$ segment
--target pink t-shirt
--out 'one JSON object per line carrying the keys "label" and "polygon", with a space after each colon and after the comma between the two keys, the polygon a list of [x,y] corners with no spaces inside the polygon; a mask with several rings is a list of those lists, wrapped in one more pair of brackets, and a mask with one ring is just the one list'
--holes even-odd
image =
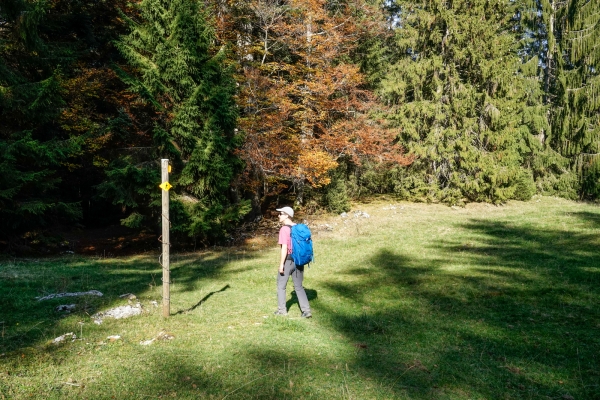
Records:
{"label": "pink t-shirt", "polygon": [[287,245],[287,249],[288,255],[292,253],[291,231],[291,226],[285,225],[280,228],[279,235],[278,244],[283,245],[281,244],[285,244]]}

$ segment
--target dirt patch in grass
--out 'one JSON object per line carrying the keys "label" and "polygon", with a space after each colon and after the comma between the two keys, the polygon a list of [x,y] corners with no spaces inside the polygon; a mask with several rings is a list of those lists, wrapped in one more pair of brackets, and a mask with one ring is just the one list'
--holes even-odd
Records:
{"label": "dirt patch in grass", "polygon": [[71,249],[74,253],[79,254],[110,257],[115,256],[122,256],[142,253],[152,251],[158,251],[160,245],[157,234],[148,232],[137,232],[122,226],[111,226],[104,228],[83,230],[76,232],[62,233],[66,240],[70,243]]}
{"label": "dirt patch in grass", "polygon": [[143,253],[159,249],[158,235],[154,233],[145,231],[140,232],[118,225],[101,228],[81,229],[65,229],[59,228],[46,231],[37,231],[29,232],[20,237],[15,237],[8,241],[0,241],[0,252],[6,254],[19,257],[26,256],[49,256],[63,254],[77,254],[106,257],[125,256]]}

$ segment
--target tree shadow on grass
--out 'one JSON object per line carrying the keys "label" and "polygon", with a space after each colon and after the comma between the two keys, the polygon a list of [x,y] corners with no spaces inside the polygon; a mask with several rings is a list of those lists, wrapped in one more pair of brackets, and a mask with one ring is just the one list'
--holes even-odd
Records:
{"label": "tree shadow on grass", "polygon": [[[360,397],[360,386],[352,381],[380,386],[384,398],[565,398],[600,398],[597,330],[600,320],[597,308],[599,259],[596,236],[559,230],[554,231],[474,220],[460,226],[467,232],[458,240],[447,240],[433,245],[436,257],[411,258],[385,247],[371,257],[369,265],[355,267],[343,276],[335,274],[322,284],[356,308],[337,309],[329,300],[313,302],[315,317],[310,321],[276,318],[266,319],[272,325],[265,328],[293,341],[293,345],[281,350],[279,342],[246,343],[232,335],[227,337],[243,345],[239,348],[225,341],[232,351],[222,352],[212,361],[171,349],[167,341],[150,350],[139,349],[137,358],[129,364],[124,360],[123,370],[110,372],[117,376],[128,376],[127,387],[104,381],[105,387],[90,385],[87,393],[99,397],[174,396],[188,398],[224,397],[231,398],[322,398],[319,387],[311,387],[311,373],[328,375],[325,391],[329,394],[337,390],[341,397]],[[327,352],[320,354],[318,344],[311,349],[310,324],[320,324],[338,333],[339,347],[322,346]],[[184,290],[192,290],[205,272],[192,258],[179,263]],[[134,285],[143,275],[147,286],[147,270],[126,271],[123,265],[122,277]],[[201,279],[223,273],[216,263]],[[109,290],[119,295],[124,287]],[[70,276],[63,270],[61,277]]]}
{"label": "tree shadow on grass", "polygon": [[548,270],[552,267],[561,266],[567,275],[577,275],[577,268],[583,266],[599,266],[600,255],[597,250],[600,241],[597,234],[580,233],[567,230],[547,230],[530,227],[519,227],[505,222],[473,221],[461,225],[461,228],[474,233],[476,238],[473,245],[469,243],[454,243],[449,241],[438,246],[447,253],[453,254],[462,253],[469,255],[474,259],[512,267],[543,268]]}
{"label": "tree shadow on grass", "polygon": [[241,261],[250,260],[255,259],[255,253],[243,251],[245,252],[234,251],[230,249],[225,249],[218,252],[208,252],[199,256],[196,254],[191,254],[179,257],[178,262],[171,267],[171,281],[183,288],[182,291],[187,292],[198,290],[198,285],[202,280],[239,274],[235,269],[222,270],[224,266]]}
{"label": "tree shadow on grass", "polygon": [[[460,226],[468,233],[468,241],[447,240],[434,245],[438,258],[412,259],[396,254],[391,249],[383,249],[371,259],[372,268],[360,275],[362,268],[354,270],[355,282],[331,281],[326,286],[362,308],[361,312],[343,315],[323,303],[319,303],[319,313],[325,314],[333,327],[358,346],[354,367],[393,385],[395,395],[422,399],[451,396],[493,398],[504,392],[511,398],[572,395],[576,398],[599,398],[600,340],[597,334],[600,316],[596,303],[600,291],[598,269],[600,258],[597,235],[514,226],[509,224],[474,220]],[[398,298],[369,308],[370,303],[377,304],[379,297]]]}
{"label": "tree shadow on grass", "polygon": [[[122,360],[118,371],[114,366],[103,372],[101,377],[83,382],[76,387],[56,385],[55,394],[63,398],[75,397],[80,398],[129,398],[136,399],[140,398],[229,399],[247,399],[320,398],[316,396],[305,396],[315,390],[310,387],[310,376],[303,367],[312,360],[299,354],[289,354],[276,350],[251,350],[237,351],[237,357],[215,360],[211,358],[193,357],[183,352],[175,353],[169,349],[169,345],[163,342],[155,344],[153,348],[146,352],[142,359]],[[297,387],[290,387],[290,381],[297,382]],[[294,359],[293,368],[290,364],[290,358]]]}
{"label": "tree shadow on grass", "polygon": [[573,212],[568,215],[572,215],[582,220],[582,221],[589,222],[592,227],[598,229],[596,228],[600,228],[600,213],[584,212]]}
{"label": "tree shadow on grass", "polygon": [[[125,258],[101,259],[70,257],[51,259],[42,259],[35,261],[17,259],[3,265],[0,271],[0,321],[4,321],[2,335],[0,339],[0,353],[11,352],[45,342],[66,332],[59,332],[56,328],[64,318],[78,318],[86,322],[91,322],[90,316],[100,310],[127,304],[127,300],[118,297],[124,293],[134,293],[142,303],[152,301],[161,301],[160,293],[162,270],[157,261],[152,260],[147,256]],[[233,272],[223,270],[226,265],[232,261],[230,255],[224,252],[200,256],[187,256],[172,266],[172,276],[178,284],[178,291],[195,291],[204,279],[220,278]],[[61,298],[38,302],[35,297],[54,293],[83,292],[94,289],[104,293],[102,297],[89,296]],[[76,304],[76,313],[66,315],[55,311],[55,307],[62,304]]]}

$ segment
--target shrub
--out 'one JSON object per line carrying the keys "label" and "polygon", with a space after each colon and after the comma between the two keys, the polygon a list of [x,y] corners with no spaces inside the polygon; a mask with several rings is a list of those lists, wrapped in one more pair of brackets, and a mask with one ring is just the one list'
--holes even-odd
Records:
{"label": "shrub", "polygon": [[338,172],[334,172],[332,178],[331,183],[326,187],[325,200],[329,211],[336,213],[348,212],[351,208],[346,185],[343,175]]}
{"label": "shrub", "polygon": [[528,170],[522,170],[517,177],[515,185],[515,189],[513,197],[516,200],[527,201],[531,199],[536,192],[536,188],[532,173]]}

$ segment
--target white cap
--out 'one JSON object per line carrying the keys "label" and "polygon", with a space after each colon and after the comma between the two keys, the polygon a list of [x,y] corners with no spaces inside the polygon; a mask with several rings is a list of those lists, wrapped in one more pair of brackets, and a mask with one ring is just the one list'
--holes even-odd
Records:
{"label": "white cap", "polygon": [[287,207],[280,208],[275,210],[277,211],[285,213],[291,217],[293,218],[294,214],[293,208],[285,206]]}

